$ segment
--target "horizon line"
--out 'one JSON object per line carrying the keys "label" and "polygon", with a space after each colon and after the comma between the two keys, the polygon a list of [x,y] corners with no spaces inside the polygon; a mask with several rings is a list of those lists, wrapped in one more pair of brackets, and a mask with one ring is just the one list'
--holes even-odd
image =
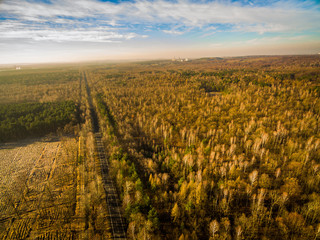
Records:
{"label": "horizon line", "polygon": [[[7,67],[15,65],[26,65],[24,66],[31,65],[48,65],[71,64],[79,64],[102,63],[106,62],[115,63],[128,63],[132,62],[155,61],[169,61],[175,58],[178,60],[179,56],[174,56],[170,58],[132,58],[110,59],[105,59],[101,60],[101,59],[94,60],[66,61],[54,61],[32,62],[26,62],[4,63],[0,63],[0,67]],[[191,57],[181,57],[181,59],[197,60],[204,59],[225,58],[258,57],[265,57],[288,56],[315,56],[319,55],[320,57],[320,53],[307,53],[303,54],[257,54],[239,55],[235,55],[213,56]]]}

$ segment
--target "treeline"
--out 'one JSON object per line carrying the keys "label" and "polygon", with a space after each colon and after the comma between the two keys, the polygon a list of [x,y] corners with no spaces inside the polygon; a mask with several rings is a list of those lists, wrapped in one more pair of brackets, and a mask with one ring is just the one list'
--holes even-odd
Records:
{"label": "treeline", "polygon": [[0,104],[0,141],[2,142],[21,139],[27,137],[42,136],[46,134],[55,132],[59,129],[63,130],[67,124],[72,125],[76,124],[81,119],[77,105],[71,101],[62,101],[64,102],[44,103],[36,103]]}
{"label": "treeline", "polygon": [[[316,239],[320,236],[320,103],[318,87],[320,83],[319,56],[306,57],[241,58],[197,61],[183,64],[173,64],[169,62],[160,66],[134,64],[135,68],[121,69],[122,78],[113,77],[112,73],[119,73],[114,69],[99,69],[89,72],[91,85],[100,95],[97,105],[102,113],[101,120],[111,160],[112,170],[123,198],[123,209],[129,222],[128,235],[131,239],[292,239]],[[128,206],[133,206],[143,199],[149,199],[147,211],[140,207],[132,212]],[[159,221],[158,230],[152,228],[148,217],[150,209]]]}

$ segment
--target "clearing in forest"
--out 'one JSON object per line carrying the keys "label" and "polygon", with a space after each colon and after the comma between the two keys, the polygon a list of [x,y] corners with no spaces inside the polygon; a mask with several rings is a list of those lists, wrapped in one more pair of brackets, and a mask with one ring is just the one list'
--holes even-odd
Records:
{"label": "clearing in forest", "polygon": [[74,212],[76,189],[74,186],[76,181],[75,172],[76,163],[72,145],[76,145],[75,139],[67,139],[62,141],[58,139],[39,139],[37,140],[27,140],[16,143],[6,144],[0,145],[0,239],[7,239],[71,239],[76,233],[72,231],[72,224]]}

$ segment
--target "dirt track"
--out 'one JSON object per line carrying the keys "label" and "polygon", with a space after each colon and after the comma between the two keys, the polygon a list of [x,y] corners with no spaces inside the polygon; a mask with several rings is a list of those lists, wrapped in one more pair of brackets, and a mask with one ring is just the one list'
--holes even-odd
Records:
{"label": "dirt track", "polygon": [[94,107],[93,108],[91,92],[88,84],[86,75],[87,74],[83,73],[83,79],[85,83],[87,94],[89,99],[88,99],[93,125],[94,134],[96,149],[96,153],[99,158],[99,162],[103,181],[104,187],[106,193],[106,197],[108,208],[110,224],[112,229],[111,233],[113,239],[126,239],[126,230],[127,228],[125,220],[122,216],[120,206],[121,206],[117,192],[112,180],[109,175],[109,169],[108,162],[106,156],[102,139],[102,133],[100,132],[100,128],[98,119],[97,114]]}

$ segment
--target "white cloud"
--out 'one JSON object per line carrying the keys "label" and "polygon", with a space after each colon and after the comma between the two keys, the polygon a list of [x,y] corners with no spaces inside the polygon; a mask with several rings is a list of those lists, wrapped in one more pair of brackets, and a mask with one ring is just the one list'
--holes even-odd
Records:
{"label": "white cloud", "polygon": [[[142,39],[151,36],[155,31],[173,35],[181,35],[195,31],[200,31],[199,37],[205,38],[224,31],[234,32],[275,33],[299,33],[307,30],[320,32],[320,18],[319,9],[313,8],[311,2],[280,1],[264,6],[258,6],[251,1],[244,5],[227,1],[199,1],[179,0],[172,2],[164,0],[137,0],[133,2],[123,1],[117,4],[95,0],[51,0],[52,4],[22,0],[5,0],[0,2],[0,14],[5,20],[0,20],[0,42],[12,39],[17,41],[25,39],[40,42],[71,42],[116,43],[138,38]],[[258,38],[255,42],[262,42]]]}
{"label": "white cloud", "polygon": [[[45,40],[46,41],[55,41],[59,42],[68,41],[91,42],[118,42],[124,40],[128,40],[139,36],[136,33],[130,32],[123,33],[119,33],[118,29],[111,27],[103,27],[77,28],[71,29],[60,27],[52,27],[45,25],[31,25],[14,20],[8,20],[0,24],[0,40],[9,39],[29,39],[37,41]],[[67,21],[62,21],[62,23],[69,23],[68,19]],[[74,24],[74,20],[70,23]],[[145,35],[140,37],[145,38]]]}
{"label": "white cloud", "polygon": [[281,43],[292,42],[298,42],[301,40],[307,39],[307,36],[305,35],[300,35],[298,36],[288,36],[284,37],[278,36],[274,37],[270,37],[254,38],[243,42],[239,42],[239,44],[249,45],[259,45],[264,44],[262,45],[278,43],[283,42]]}
{"label": "white cloud", "polygon": [[95,30],[83,30],[79,29],[75,30],[62,30],[60,29],[56,30],[48,29],[36,30],[28,29],[24,30],[7,30],[5,34],[0,35],[0,39],[31,39],[37,41],[51,41],[62,42],[67,41],[90,42],[120,42],[123,40],[128,40],[137,37],[137,34],[133,33],[121,34],[116,32],[106,31],[101,31],[101,29]]}
{"label": "white cloud", "polygon": [[181,35],[185,33],[186,32],[174,30],[161,30],[165,33],[175,35]]}
{"label": "white cloud", "polygon": [[234,25],[236,30],[251,31],[258,31],[261,26],[268,32],[288,31],[292,31],[310,28],[319,28],[320,16],[319,12],[309,7],[310,3],[306,2],[304,3],[308,8],[302,8],[302,3],[297,4],[293,4],[292,1],[280,2],[274,5],[261,7],[257,6],[234,4],[228,1],[198,2],[198,3],[181,0],[177,2],[170,2],[162,0],[149,1],[145,0],[138,0],[134,2],[122,2],[118,4],[107,2],[101,2],[94,0],[53,0],[51,4],[39,3],[17,0],[6,0],[1,5],[1,12],[12,16],[16,16],[21,19],[34,21],[46,19],[54,21],[59,20],[58,17],[87,18],[94,18],[97,22],[107,20],[115,26],[118,22],[125,23],[150,24],[159,23],[174,24],[178,23],[188,26],[193,26],[200,27],[209,24],[230,24]]}

